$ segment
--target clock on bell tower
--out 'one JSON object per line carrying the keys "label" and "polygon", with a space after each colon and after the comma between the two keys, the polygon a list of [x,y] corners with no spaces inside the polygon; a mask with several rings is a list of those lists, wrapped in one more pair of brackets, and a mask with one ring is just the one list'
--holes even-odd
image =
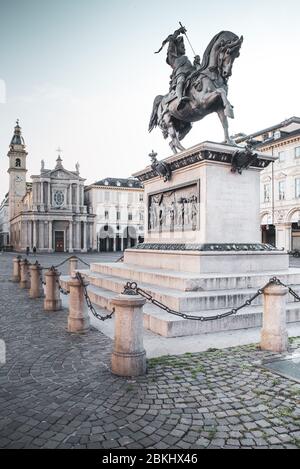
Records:
{"label": "clock on bell tower", "polygon": [[19,125],[19,121],[17,120],[12,139],[10,144],[10,148],[7,156],[9,157],[9,167],[8,171],[9,175],[9,218],[10,220],[18,214],[22,209],[22,199],[26,193],[26,159],[27,155],[25,143],[21,133],[21,128]]}

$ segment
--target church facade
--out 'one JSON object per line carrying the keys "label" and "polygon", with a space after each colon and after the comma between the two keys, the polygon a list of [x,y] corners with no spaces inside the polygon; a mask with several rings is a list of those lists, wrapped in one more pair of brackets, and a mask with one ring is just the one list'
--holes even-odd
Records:
{"label": "church facade", "polygon": [[31,176],[31,182],[26,182],[26,175],[27,171],[26,164],[27,155],[25,143],[21,133],[21,129],[17,121],[8,154],[9,160],[9,193],[8,197],[9,215],[10,243],[15,251],[37,250],[37,252],[81,252],[96,249],[96,242],[94,232],[94,221],[95,215],[88,213],[87,207],[84,203],[84,180],[79,173],[79,166],[77,163],[75,171],[64,169],[60,153],[56,161],[56,166],[52,169],[46,169],[43,160],[41,164],[40,174]]}

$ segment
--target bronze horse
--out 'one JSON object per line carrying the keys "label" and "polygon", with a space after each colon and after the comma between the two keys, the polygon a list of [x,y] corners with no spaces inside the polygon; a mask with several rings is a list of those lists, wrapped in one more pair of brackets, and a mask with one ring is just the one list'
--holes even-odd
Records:
{"label": "bronze horse", "polygon": [[233,108],[227,97],[228,87],[227,83],[228,79],[231,75],[233,62],[239,55],[240,48],[243,41],[243,36],[239,37],[233,33],[228,31],[222,31],[213,37],[206,49],[203,58],[200,68],[193,71],[187,79],[185,87],[185,95],[190,98],[183,108],[184,109],[177,110],[178,100],[175,93],[171,91],[170,93],[164,96],[160,95],[155,98],[149,125],[149,133],[158,125],[162,131],[164,138],[171,137],[170,147],[175,154],[179,150],[185,150],[180,142],[192,128],[192,122],[196,122],[212,112],[217,112],[224,130],[225,142],[232,143],[228,131],[228,117],[234,118]]}

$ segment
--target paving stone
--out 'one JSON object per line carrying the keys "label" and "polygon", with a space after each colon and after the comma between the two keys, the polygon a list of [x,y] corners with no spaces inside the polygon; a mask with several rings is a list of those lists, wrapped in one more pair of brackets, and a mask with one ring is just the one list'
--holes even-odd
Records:
{"label": "paving stone", "polygon": [[[0,338],[9,344],[8,363],[0,366],[0,448],[84,448],[109,449],[118,448],[137,449],[142,448],[175,449],[222,448],[226,449],[251,448],[296,449],[299,436],[299,395],[295,392],[300,389],[293,381],[268,372],[264,373],[257,364],[261,359],[274,357],[279,354],[261,351],[252,346],[242,346],[214,352],[204,352],[158,359],[151,363],[147,375],[130,380],[112,375],[109,368],[112,345],[112,340],[93,328],[85,335],[76,336],[66,333],[67,310],[47,315],[43,312],[43,299],[29,301],[28,294],[7,280],[11,274],[13,253],[1,254],[0,271],[1,293],[0,316],[1,324]],[[49,265],[61,256],[42,255],[37,257],[43,265]],[[300,346],[300,339],[295,339],[294,349]],[[99,255],[93,258],[98,261]]]}

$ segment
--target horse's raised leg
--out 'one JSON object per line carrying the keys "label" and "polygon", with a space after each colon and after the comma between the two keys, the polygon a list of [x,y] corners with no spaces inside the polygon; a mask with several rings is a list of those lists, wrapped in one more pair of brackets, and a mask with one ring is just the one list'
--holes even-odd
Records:
{"label": "horse's raised leg", "polygon": [[173,140],[172,139],[169,143],[169,145],[171,148],[174,154],[178,153],[177,152],[177,149],[174,143],[173,144]]}
{"label": "horse's raised leg", "polygon": [[177,153],[177,149],[181,151],[185,150],[185,149],[181,144],[178,138],[177,132],[176,131],[170,119],[168,127],[168,133],[171,139],[170,146],[173,152],[176,153]]}
{"label": "horse's raised leg", "polygon": [[225,142],[231,144],[236,145],[234,141],[230,138],[228,130],[228,120],[226,115],[225,114],[225,110],[222,108],[217,111],[218,115],[219,118],[223,127],[224,132]]}

